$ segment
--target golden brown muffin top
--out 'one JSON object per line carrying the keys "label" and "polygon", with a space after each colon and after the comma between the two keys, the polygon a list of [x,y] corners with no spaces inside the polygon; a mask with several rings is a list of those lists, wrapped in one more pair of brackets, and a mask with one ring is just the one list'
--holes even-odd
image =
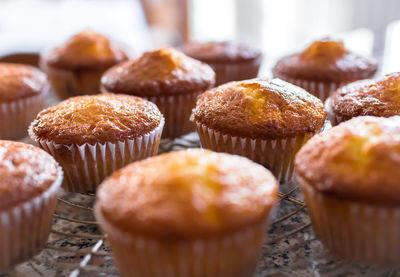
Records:
{"label": "golden brown muffin top", "polygon": [[339,121],[345,121],[353,117],[365,115],[388,117],[396,115],[400,115],[400,72],[390,74],[386,75],[382,78],[375,80],[363,80],[355,82],[338,89],[330,98],[330,108],[341,120]]}
{"label": "golden brown muffin top", "polygon": [[0,63],[0,102],[8,102],[21,99],[32,96],[37,95],[43,92],[47,86],[46,77],[44,73],[32,66],[19,64],[5,63]]}
{"label": "golden brown muffin top", "polygon": [[194,118],[196,122],[202,123],[215,130],[232,135],[255,138],[278,138],[292,136],[302,133],[309,132],[316,132],[323,126],[325,118],[325,112],[323,104],[320,100],[299,87],[278,79],[267,80],[266,79],[257,78],[243,81],[229,83],[207,91],[199,96],[197,102],[194,112]]}
{"label": "golden brown muffin top", "polygon": [[126,53],[115,43],[110,40],[106,37],[91,30],[85,30],[70,38],[65,44],[43,54],[42,59],[46,64],[57,68],[77,70],[80,69],[106,68],[128,59]]}
{"label": "golden brown muffin top", "polygon": [[345,199],[351,199],[364,202],[389,205],[390,204],[400,205],[400,117],[396,116],[388,118],[367,116],[355,118],[340,124],[326,132],[313,137],[301,149],[297,155],[295,161],[297,175],[304,179],[318,191]]}
{"label": "golden brown muffin top", "polygon": [[29,200],[39,195],[45,191],[56,181],[58,172],[58,165],[54,159],[48,154],[42,150],[33,146],[18,142],[0,140],[0,211],[11,208],[16,205]]}
{"label": "golden brown muffin top", "polygon": [[185,54],[196,59],[200,60],[204,62],[219,62],[223,63],[228,62],[238,62],[252,60],[257,58],[261,56],[261,52],[257,49],[246,44],[242,43],[229,41],[223,42],[211,42],[203,43],[193,42],[183,45],[182,49]]}
{"label": "golden brown muffin top", "polygon": [[39,139],[49,140],[59,144],[76,144],[81,145],[85,143],[93,144],[97,143],[114,142],[130,139],[141,136],[152,131],[159,126],[162,120],[162,116],[156,105],[144,99],[128,95],[100,94],[101,95],[83,96],[79,96],[67,99],[59,104],[46,109],[39,113],[31,126],[32,134]]}
{"label": "golden brown muffin top", "polygon": [[340,82],[370,78],[377,72],[377,61],[372,58],[359,55],[348,51],[344,46],[342,42],[329,39],[323,39],[314,42],[307,48],[303,52],[282,58],[276,65],[273,70],[274,76],[278,77],[283,76],[315,81]]}
{"label": "golden brown muffin top", "polygon": [[197,149],[172,152],[134,163],[115,173],[103,182],[97,195],[97,211],[116,227],[128,232],[167,238],[193,238],[199,236],[215,235],[220,233],[233,231],[265,220],[277,197],[278,182],[267,169],[242,157]]}
{"label": "golden brown muffin top", "polygon": [[139,58],[122,63],[111,68],[103,76],[101,82],[103,90],[118,93],[123,93],[141,96],[150,96],[176,94],[184,93],[207,89],[213,86],[215,82],[215,73],[208,65],[187,56],[173,48],[163,48],[158,50],[143,53]]}

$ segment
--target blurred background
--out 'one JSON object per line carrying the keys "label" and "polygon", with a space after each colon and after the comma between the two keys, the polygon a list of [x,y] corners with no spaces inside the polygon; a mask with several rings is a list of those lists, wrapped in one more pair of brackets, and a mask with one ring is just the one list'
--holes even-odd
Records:
{"label": "blurred background", "polygon": [[264,54],[264,63],[260,75],[268,75],[271,67],[279,57],[300,50],[313,40],[328,36],[343,39],[347,47],[361,54],[372,55],[378,58],[381,64],[381,73],[400,71],[396,64],[400,64],[400,55],[396,53],[400,46],[400,0],[395,0],[0,0],[0,57],[18,53],[36,53],[62,43],[69,37],[85,28],[89,28],[131,45],[137,53],[150,49],[167,45],[178,45],[186,41],[212,41],[235,40],[247,42],[261,49]]}

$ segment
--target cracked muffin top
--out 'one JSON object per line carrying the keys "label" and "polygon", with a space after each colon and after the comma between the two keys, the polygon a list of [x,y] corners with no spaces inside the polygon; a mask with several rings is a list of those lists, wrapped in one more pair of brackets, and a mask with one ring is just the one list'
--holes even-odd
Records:
{"label": "cracked muffin top", "polygon": [[31,145],[13,141],[0,140],[0,210],[9,209],[19,204],[30,200],[44,192],[59,178],[62,173],[53,157],[48,154],[44,151]]}
{"label": "cracked muffin top", "polygon": [[400,116],[385,118],[381,117],[363,116],[354,118],[310,139],[299,151],[295,159],[295,169],[297,175],[318,191],[341,198],[386,205],[400,205],[400,199],[400,120]]}
{"label": "cracked muffin top", "polygon": [[105,94],[73,97],[58,104],[40,112],[32,123],[29,130],[32,136],[40,140],[50,140],[56,143],[69,145],[74,144],[81,145],[85,143],[93,144],[97,143],[114,142],[130,139],[143,135],[152,131],[159,126],[163,120],[163,117],[156,105],[149,101],[137,97],[125,95]]}
{"label": "cracked muffin top", "polygon": [[193,42],[186,44],[182,46],[182,50],[185,54],[189,56],[207,63],[208,62],[219,62],[223,63],[228,62],[235,62],[246,61],[256,59],[261,56],[261,52],[257,49],[246,44],[237,42],[226,41],[224,42],[211,42],[203,43]]}
{"label": "cracked muffin top", "polygon": [[208,127],[220,132],[232,135],[246,137],[271,139],[292,136],[307,132],[315,132],[321,129],[324,123],[325,117],[325,112],[324,107],[321,101],[307,92],[303,89],[286,82],[279,79],[274,79],[270,80],[258,78],[242,81],[229,83],[207,91],[199,96],[193,114],[195,122],[204,124]]}
{"label": "cracked muffin top", "polygon": [[400,73],[398,72],[386,75],[380,79],[372,80],[363,80],[351,83],[336,90],[327,102],[327,109],[335,115],[335,124],[348,120],[351,118],[359,116],[368,115],[382,117],[388,117],[396,115],[400,115]]}
{"label": "cracked muffin top", "polygon": [[40,94],[45,90],[48,85],[45,74],[36,68],[32,66],[19,64],[5,63],[0,63],[0,102],[8,102],[13,101]]}
{"label": "cracked muffin top", "polygon": [[377,62],[374,58],[367,57],[353,53],[346,49],[341,41],[332,40],[327,38],[314,42],[302,52],[285,57],[278,61],[273,70],[275,77],[285,77],[302,79],[307,80],[332,82],[344,82],[370,78],[377,72]]}
{"label": "cracked muffin top", "polygon": [[115,93],[122,93],[140,96],[151,96],[176,94],[204,90],[213,86],[215,82],[215,74],[211,67],[206,64],[191,58],[185,55],[176,49],[170,47],[156,50],[144,53],[139,58],[122,63],[111,68],[105,72],[101,80],[102,90]]}
{"label": "cracked muffin top", "polygon": [[91,30],[85,30],[73,36],[62,45],[44,53],[41,58],[42,62],[48,65],[56,68],[76,70],[81,69],[88,69],[107,68],[125,60],[128,58],[126,54],[119,45],[106,37]]}
{"label": "cracked muffin top", "polygon": [[212,235],[237,230],[252,224],[262,223],[267,219],[269,212],[277,200],[278,182],[269,171],[260,165],[256,164],[245,158],[233,155],[219,153],[198,149],[191,149],[172,152],[133,163],[113,174],[102,183],[98,192],[95,210],[97,216],[103,217],[114,226],[126,232],[151,236],[170,238],[189,238]]}

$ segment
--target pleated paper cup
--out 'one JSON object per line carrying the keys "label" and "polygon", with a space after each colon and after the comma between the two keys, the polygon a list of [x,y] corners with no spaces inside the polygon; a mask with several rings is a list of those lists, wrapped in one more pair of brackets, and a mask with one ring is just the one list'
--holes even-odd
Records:
{"label": "pleated paper cup", "polygon": [[164,118],[162,118],[159,126],[152,131],[144,135],[135,138],[122,141],[90,144],[86,143],[81,145],[75,144],[66,145],[64,144],[58,144],[52,141],[38,138],[33,132],[31,124],[29,130],[29,134],[32,140],[40,147],[52,155],[63,168],[65,176],[63,186],[67,191],[83,193],[94,193],[98,185],[108,176],[115,171],[132,162],[156,155],[158,151],[159,144],[164,124]]}
{"label": "pleated paper cup", "polygon": [[371,204],[349,200],[325,194],[316,190],[303,179],[298,178],[312,222],[313,228],[318,239],[320,239],[324,245],[332,251],[345,259],[368,264],[389,265],[398,265],[400,256],[400,206],[390,206]]}
{"label": "pleated paper cup", "polygon": [[28,201],[8,209],[0,211],[0,273],[4,273],[16,265],[27,260],[42,250],[46,244],[49,234],[58,193],[63,179],[63,171],[59,166],[56,179],[52,185],[44,192]]}
{"label": "pleated paper cup", "polygon": [[34,119],[39,112],[44,108],[46,100],[46,96],[49,89],[47,85],[45,90],[39,94],[21,99],[13,101],[8,102],[0,103],[0,139],[9,139],[11,140],[18,139],[28,136],[27,129],[29,125]]}
{"label": "pleated paper cup", "polygon": [[189,120],[192,112],[192,110],[195,106],[197,96],[201,94],[204,91],[196,91],[194,92],[181,94],[177,95],[163,96],[145,97],[141,97],[152,102],[156,104],[160,111],[164,116],[166,121],[162,137],[165,138],[176,138],[191,132],[194,132],[195,130],[193,123]]}
{"label": "pleated paper cup", "polygon": [[275,177],[282,183],[288,183],[294,181],[294,158],[296,154],[300,149],[315,133],[303,133],[296,136],[283,139],[254,139],[230,135],[219,132],[201,123],[195,121],[196,128],[199,135],[202,147],[218,152],[224,152],[244,156],[252,160],[269,168]]}
{"label": "pleated paper cup", "polygon": [[95,94],[99,93],[100,83],[101,78],[103,74],[108,68],[93,69],[81,70],[67,70],[51,67],[45,64],[45,62],[40,62],[40,68],[46,73],[52,89],[55,92],[59,99],[66,99],[73,96],[91,94]]}
{"label": "pleated paper cup", "polygon": [[322,100],[323,102],[335,91],[339,88],[351,82],[352,81],[342,82],[331,82],[313,81],[300,79],[296,78],[292,78],[278,75],[274,77],[276,77],[303,88],[304,89],[308,92]]}
{"label": "pleated paper cup", "polygon": [[234,63],[232,62],[211,62],[207,61],[207,64],[212,67],[216,74],[216,86],[227,83],[233,81],[237,81],[255,78],[259,75],[258,74],[262,59],[262,55],[257,58],[249,61],[243,61]]}
{"label": "pleated paper cup", "polygon": [[188,239],[167,239],[147,237],[124,232],[113,225],[104,218],[99,210],[95,209],[97,219],[102,229],[108,236],[116,263],[122,276],[137,277],[163,277],[167,276],[174,277],[182,276],[187,277],[247,277],[253,275],[267,232],[267,221],[249,226],[239,231],[232,233],[209,237]]}

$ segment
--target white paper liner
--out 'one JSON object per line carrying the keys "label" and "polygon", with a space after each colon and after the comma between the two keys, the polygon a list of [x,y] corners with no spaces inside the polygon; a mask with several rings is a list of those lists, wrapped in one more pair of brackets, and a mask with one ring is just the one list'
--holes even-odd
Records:
{"label": "white paper liner", "polygon": [[98,185],[108,176],[115,171],[132,162],[156,155],[158,151],[159,144],[164,124],[164,118],[161,119],[160,125],[150,132],[142,136],[132,139],[116,142],[118,143],[108,142],[103,144],[97,143],[93,145],[86,143],[81,145],[75,144],[67,145],[55,143],[49,140],[39,139],[34,133],[31,125],[28,131],[32,140],[40,147],[52,155],[59,163],[63,168],[65,176],[63,186],[67,191],[84,193],[95,192]]}
{"label": "white paper liner", "polygon": [[122,276],[158,277],[175,276],[181,276],[202,277],[207,276],[230,277],[245,277],[252,276],[255,269],[266,236],[268,224],[266,220],[258,224],[254,224],[234,233],[205,238],[185,239],[160,239],[148,237],[127,233],[119,229],[104,219],[100,211],[96,207],[95,214],[97,219],[102,229],[108,236],[116,263]]}
{"label": "white paper liner", "polygon": [[13,266],[26,260],[38,253],[43,249],[48,238],[49,234],[58,193],[63,179],[63,170],[58,166],[57,176],[55,181],[46,191],[26,202],[18,205],[9,209],[0,211],[0,273],[4,273]]}
{"label": "white paper liner", "polygon": [[27,129],[29,125],[34,119],[39,112],[43,109],[45,105],[46,97],[49,87],[48,86],[39,94],[22,99],[9,102],[0,103],[0,139],[19,139],[27,136]]}
{"label": "white paper liner", "polygon": [[99,93],[100,81],[103,74],[108,68],[91,69],[83,70],[69,70],[52,67],[47,65],[44,61],[40,60],[40,68],[46,73],[52,89],[60,99],[67,99],[67,98],[79,95],[95,94]]}
{"label": "white paper liner", "polygon": [[349,83],[351,81],[343,82],[324,82],[312,81],[294,78],[290,78],[277,75],[276,77],[303,88],[304,89],[308,92],[312,94],[320,99],[324,102],[330,95],[340,87]]}
{"label": "white paper liner", "polygon": [[152,102],[156,104],[160,111],[164,116],[166,121],[162,137],[165,138],[175,138],[194,131],[195,129],[193,123],[189,120],[192,110],[195,106],[197,96],[201,94],[204,91],[196,91],[194,92],[167,96],[163,96],[141,97]]}
{"label": "white paper liner", "polygon": [[258,73],[262,58],[261,56],[258,58],[250,61],[236,62],[216,63],[210,62],[206,63],[212,67],[216,74],[216,86],[227,83],[233,81],[237,81],[254,78],[258,77]]}
{"label": "white paper liner", "polygon": [[293,172],[294,168],[294,162],[293,162],[295,155],[298,151],[315,133],[303,133],[291,138],[281,139],[253,139],[229,135],[212,129],[201,123],[195,121],[196,128],[199,135],[202,147],[218,152],[224,152],[244,156],[269,168],[275,177],[282,183],[289,183],[294,181],[294,176]]}
{"label": "white paper liner", "polygon": [[348,260],[370,264],[389,265],[398,265],[400,254],[400,206],[394,206],[376,205],[342,199],[331,196],[327,196],[322,193],[317,191],[303,179],[298,177],[298,180],[303,192],[316,236],[333,252]]}

